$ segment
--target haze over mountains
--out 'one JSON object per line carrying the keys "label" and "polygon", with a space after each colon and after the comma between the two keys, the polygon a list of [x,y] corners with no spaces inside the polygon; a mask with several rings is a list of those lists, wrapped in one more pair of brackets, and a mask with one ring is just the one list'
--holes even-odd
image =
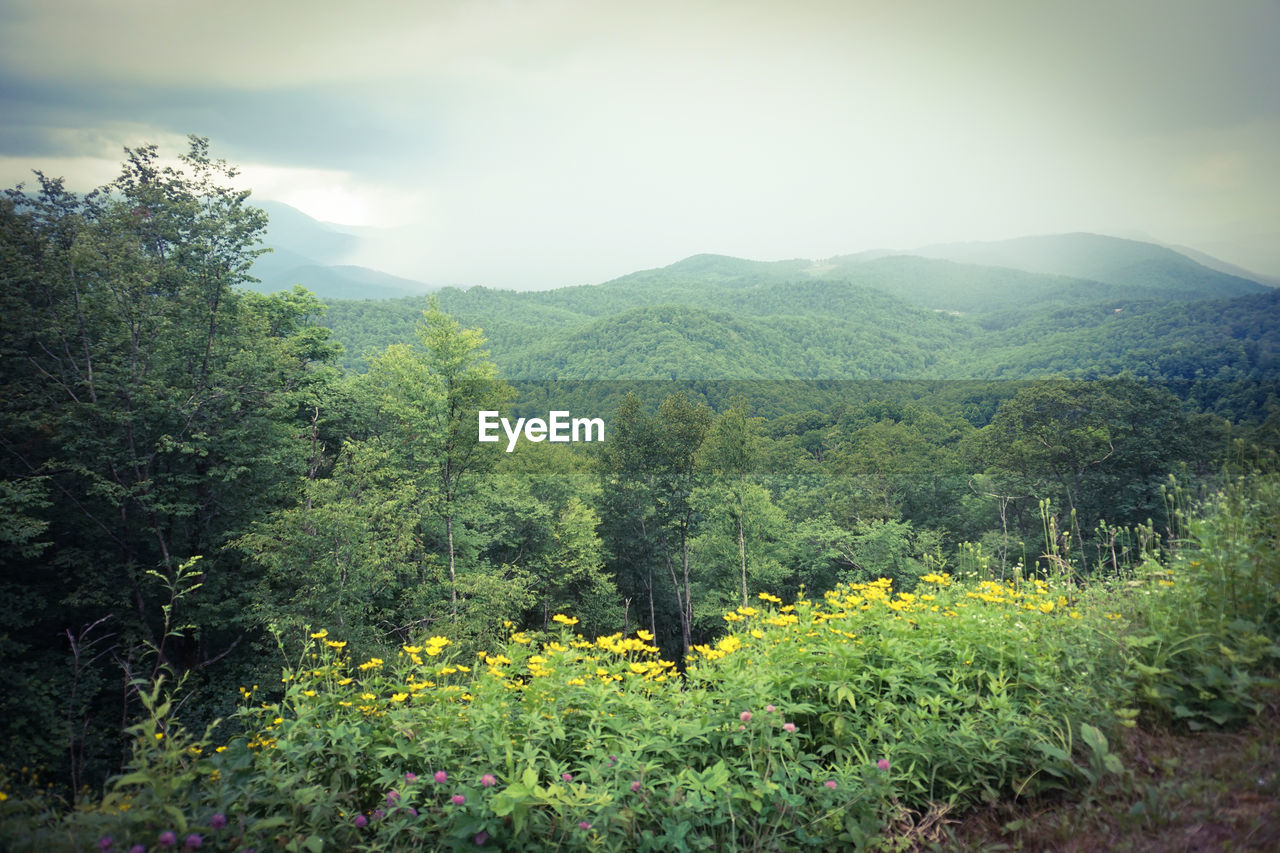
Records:
{"label": "haze over mountains", "polygon": [[[1241,282],[1274,286],[1278,281],[1243,269],[1187,247],[1170,248],[1143,241],[1080,233],[1017,238],[995,242],[932,245],[909,251],[874,250],[817,261],[791,260],[772,262],[741,261],[736,267],[723,256],[699,255],[649,273],[697,278],[700,267],[714,278],[792,276],[802,272],[816,278],[844,278],[851,268],[889,257],[912,256],[990,267],[1001,267],[1136,288],[1148,285],[1165,294],[1177,292],[1200,298],[1238,293]],[[274,293],[300,283],[323,299],[391,299],[428,292],[454,283],[405,278],[355,262],[370,255],[362,232],[373,230],[321,222],[288,205],[271,201],[257,202],[271,217],[265,245],[273,250],[259,259],[253,272],[262,281],[252,289]],[[644,280],[644,271],[621,277],[618,281]],[[862,270],[877,276],[874,265]],[[712,270],[707,258],[718,258]]]}
{"label": "haze over mountains", "polygon": [[[1209,407],[1230,383],[1254,383],[1248,406],[1262,418],[1280,374],[1280,291],[1221,264],[1214,268],[1173,249],[1142,241],[1080,233],[926,247],[911,253],[869,252],[821,260],[755,261],[705,253],[660,268],[637,271],[607,282],[539,291],[444,287],[430,291],[461,325],[480,328],[501,374],[508,379],[1019,379],[1055,375],[1094,377],[1127,372],[1161,381],[1196,385],[1199,405]],[[390,343],[409,341],[428,301],[428,285],[347,263],[360,237],[293,212],[273,210],[271,238],[278,250],[258,263],[265,290],[303,283],[330,306],[324,322],[346,349],[345,364],[358,369]]]}

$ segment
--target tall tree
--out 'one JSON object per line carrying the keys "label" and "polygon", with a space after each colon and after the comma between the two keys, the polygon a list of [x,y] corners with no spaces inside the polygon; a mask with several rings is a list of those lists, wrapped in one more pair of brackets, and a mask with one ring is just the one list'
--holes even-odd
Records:
{"label": "tall tree", "polygon": [[[162,166],[155,146],[127,149],[121,175],[113,184],[82,197],[66,191],[61,181],[39,176],[39,192],[9,191],[0,205],[4,257],[0,333],[0,478],[39,528],[43,554],[6,552],[1,583],[36,605],[14,626],[29,659],[62,652],[47,639],[95,623],[110,633],[132,676],[153,677],[159,666],[199,673],[228,655],[248,632],[247,609],[254,582],[237,554],[224,548],[250,521],[292,495],[288,474],[304,468],[307,448],[297,439],[305,397],[327,378],[322,362],[336,354],[323,331],[309,325],[320,306],[304,296],[268,297],[243,293],[267,217],[248,203],[248,192],[230,187],[235,169],[210,157],[207,141],[195,137],[175,165]],[[168,598],[147,580],[154,570],[174,581],[181,565],[202,554],[200,592],[183,602],[183,620],[195,626],[174,637],[160,631]],[[93,700],[100,715],[105,701],[115,701],[114,721],[129,713],[131,691],[110,693],[104,685]],[[135,651],[144,640],[157,649],[144,670]]]}
{"label": "tall tree", "polygon": [[456,537],[460,506],[476,493],[479,483],[496,462],[494,447],[478,443],[478,411],[497,410],[513,396],[511,387],[497,378],[496,367],[488,358],[479,329],[464,329],[433,300],[417,329],[418,345],[393,345],[374,360],[369,373],[370,381],[379,389],[386,428],[413,466],[430,475],[422,483],[431,492],[433,512],[443,524],[452,616],[457,620],[459,595]]}

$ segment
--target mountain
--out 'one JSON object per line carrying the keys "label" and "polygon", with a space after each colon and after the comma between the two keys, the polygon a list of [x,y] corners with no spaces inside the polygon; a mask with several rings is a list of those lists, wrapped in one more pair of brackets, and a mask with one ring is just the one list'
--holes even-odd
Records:
{"label": "mountain", "polygon": [[247,287],[260,292],[269,293],[290,289],[296,284],[302,284],[322,299],[394,299],[430,291],[430,285],[366,267],[344,263],[359,249],[360,237],[336,226],[321,222],[286,204],[270,201],[256,203],[270,216],[263,246],[272,250],[256,259],[252,273],[260,281]]}
{"label": "mountain", "polygon": [[[660,268],[639,271],[602,284],[529,292],[447,288],[436,293],[441,307],[464,326],[481,328],[500,373],[510,380],[651,379],[730,379],[885,380],[1024,379],[1048,376],[1098,377],[1127,373],[1177,385],[1202,408],[1265,418],[1270,391],[1280,384],[1280,291],[1203,265],[1165,247],[1092,235],[1064,235],[993,244],[971,244],[950,254],[1003,261],[995,265],[917,255],[866,253],[812,262],[805,260],[762,262],[716,255],[697,255]],[[385,301],[332,301],[325,322],[347,349],[347,365],[359,369],[367,357],[394,342],[411,341],[426,300],[425,296]],[[1015,262],[1038,267],[1035,271],[1006,265]]]}
{"label": "mountain", "polygon": [[1026,237],[1002,241],[936,245],[916,250],[910,254],[980,265],[1006,267],[1032,272],[1091,280],[1150,291],[1153,297],[1196,299],[1236,296],[1266,290],[1265,286],[1255,281],[1208,267],[1177,251],[1150,243],[1086,233]]}

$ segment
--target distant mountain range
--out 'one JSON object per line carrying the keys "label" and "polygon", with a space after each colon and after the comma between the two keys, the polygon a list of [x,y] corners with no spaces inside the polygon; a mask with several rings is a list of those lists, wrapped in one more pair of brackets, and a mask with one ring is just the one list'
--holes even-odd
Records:
{"label": "distant mountain range", "polygon": [[360,242],[359,236],[352,231],[316,220],[288,205],[266,201],[255,203],[269,214],[269,224],[264,245],[272,250],[255,261],[253,273],[260,283],[250,285],[251,289],[267,293],[291,289],[296,284],[301,284],[323,299],[393,299],[427,292],[432,289],[429,285],[344,261],[355,254]]}
{"label": "distant mountain range", "polygon": [[[1109,294],[1131,297],[1146,288],[1153,298],[1207,298],[1245,293],[1250,286],[1280,286],[1280,281],[1249,272],[1192,249],[1083,233],[1019,238],[997,242],[935,245],[908,252],[873,251],[816,261],[802,260],[763,262],[701,254],[663,268],[633,273],[606,284],[642,284],[658,278],[666,282],[753,286],[765,281],[804,277],[831,280],[852,278],[939,310],[972,311],[989,301],[1035,302],[1059,292],[1066,282],[1030,281],[1023,275],[998,276],[990,267],[1076,279],[1073,287],[1104,299]],[[258,203],[271,217],[265,243],[272,251],[257,260],[253,273],[261,281],[251,289],[274,293],[300,283],[323,299],[396,299],[437,290],[438,286],[350,263],[361,247],[360,230],[321,222],[284,203],[268,201]],[[924,259],[985,267],[967,273],[953,270],[949,275],[924,274]]]}

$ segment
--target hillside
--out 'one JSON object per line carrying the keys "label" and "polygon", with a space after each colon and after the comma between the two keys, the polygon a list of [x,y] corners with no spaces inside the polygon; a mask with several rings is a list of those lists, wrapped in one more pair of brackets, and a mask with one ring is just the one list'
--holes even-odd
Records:
{"label": "hillside", "polygon": [[[1053,375],[1100,376],[1124,372],[1182,383],[1260,382],[1275,377],[1280,329],[1280,293],[1261,284],[1212,270],[1164,247],[1090,235],[1067,235],[947,250],[970,260],[876,253],[835,258],[817,265],[805,260],[763,262],[701,254],[662,268],[640,271],[603,284],[537,292],[447,288],[438,292],[439,305],[466,326],[481,328],[501,373],[512,379],[961,379],[1011,379]],[[426,296],[387,301],[331,301],[326,322],[347,349],[347,365],[360,368],[364,355],[409,338],[427,302]],[[1039,267],[1035,270],[975,264],[974,257]],[[1196,395],[1207,403],[1223,392],[1204,387]],[[1090,262],[1082,256],[1091,245],[1106,250]]]}

